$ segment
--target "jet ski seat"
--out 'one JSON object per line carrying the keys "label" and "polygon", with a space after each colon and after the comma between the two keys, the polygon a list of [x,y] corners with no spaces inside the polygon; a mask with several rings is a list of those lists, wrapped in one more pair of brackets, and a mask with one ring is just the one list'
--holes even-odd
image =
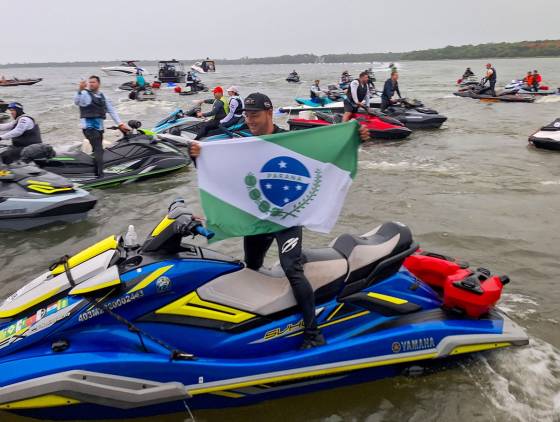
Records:
{"label": "jet ski seat", "polygon": [[315,112],[316,116],[320,119],[328,122],[334,124],[342,123],[342,118],[343,116],[339,114],[334,114],[322,112]]}
{"label": "jet ski seat", "polygon": [[[372,279],[369,275],[381,266],[380,273],[384,277],[398,271],[404,259],[418,248],[412,241],[412,235],[409,228],[399,223],[386,223],[360,237],[346,234],[335,239],[330,248],[312,249],[304,250],[304,271],[315,292],[317,303],[329,299],[342,292],[340,296],[345,296],[365,288]],[[267,316],[297,305],[289,282],[279,264],[270,270],[263,269],[255,271],[246,268],[235,272],[223,275],[200,287],[197,292],[201,299],[257,314]]]}
{"label": "jet ski seat", "polygon": [[[270,315],[297,305],[289,282],[278,262],[272,269],[262,269],[255,271],[247,268],[231,273],[223,275],[200,287],[197,292],[201,299],[261,315]],[[322,248],[318,249],[303,249],[304,272],[313,287],[318,302],[331,298],[337,294],[343,286],[348,274],[348,263],[344,256],[332,248]]]}
{"label": "jet ski seat", "polygon": [[348,259],[349,267],[349,275],[344,289],[338,297],[344,297],[364,289],[370,285],[397,272],[406,258],[418,249],[418,245],[414,242],[410,228],[400,222],[387,222],[361,236],[346,234],[340,236],[332,242],[332,247]]}

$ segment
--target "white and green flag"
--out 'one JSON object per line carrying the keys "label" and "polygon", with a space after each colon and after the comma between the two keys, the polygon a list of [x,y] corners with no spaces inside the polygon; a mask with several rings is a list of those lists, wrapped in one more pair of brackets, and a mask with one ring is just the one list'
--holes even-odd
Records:
{"label": "white and green flag", "polygon": [[274,232],[293,226],[304,226],[311,230],[327,233],[333,228],[344,204],[346,195],[357,170],[357,153],[360,142],[357,121],[317,129],[288,132],[258,137],[229,139],[202,143],[202,154],[197,160],[198,179],[202,204],[207,220],[208,227],[216,233],[215,240],[233,237]]}

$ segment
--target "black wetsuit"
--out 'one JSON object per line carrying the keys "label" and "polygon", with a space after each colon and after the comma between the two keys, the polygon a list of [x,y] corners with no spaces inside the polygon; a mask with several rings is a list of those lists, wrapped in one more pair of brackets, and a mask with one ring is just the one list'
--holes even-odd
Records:
{"label": "black wetsuit", "polygon": [[398,81],[394,81],[390,78],[386,80],[382,94],[381,111],[387,109],[391,104],[391,99],[396,92],[398,95],[401,99],[400,89],[399,91]]}
{"label": "black wetsuit", "polygon": [[218,129],[220,125],[220,120],[226,117],[227,113],[226,115],[224,104],[225,98],[223,97],[220,99],[214,101],[212,110],[209,112],[203,114],[204,117],[208,117],[213,116],[213,118],[206,122],[202,123],[195,138],[197,140],[198,140],[206,136],[212,130]]}

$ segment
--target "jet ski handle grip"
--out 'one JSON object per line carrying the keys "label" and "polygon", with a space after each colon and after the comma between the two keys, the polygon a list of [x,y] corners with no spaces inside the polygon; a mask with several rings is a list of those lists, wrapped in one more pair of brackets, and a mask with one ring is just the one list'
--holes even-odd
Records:
{"label": "jet ski handle grip", "polygon": [[212,239],[210,238],[214,237],[215,233],[201,225],[197,225],[194,230],[200,235],[201,235],[207,238],[208,239]]}

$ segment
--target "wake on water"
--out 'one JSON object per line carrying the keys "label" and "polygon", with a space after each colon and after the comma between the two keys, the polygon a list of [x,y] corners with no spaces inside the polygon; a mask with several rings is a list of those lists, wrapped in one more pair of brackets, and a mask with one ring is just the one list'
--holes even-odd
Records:
{"label": "wake on water", "polygon": [[556,103],[560,102],[560,95],[550,95],[546,96],[543,96],[539,98],[536,99],[535,103]]}

